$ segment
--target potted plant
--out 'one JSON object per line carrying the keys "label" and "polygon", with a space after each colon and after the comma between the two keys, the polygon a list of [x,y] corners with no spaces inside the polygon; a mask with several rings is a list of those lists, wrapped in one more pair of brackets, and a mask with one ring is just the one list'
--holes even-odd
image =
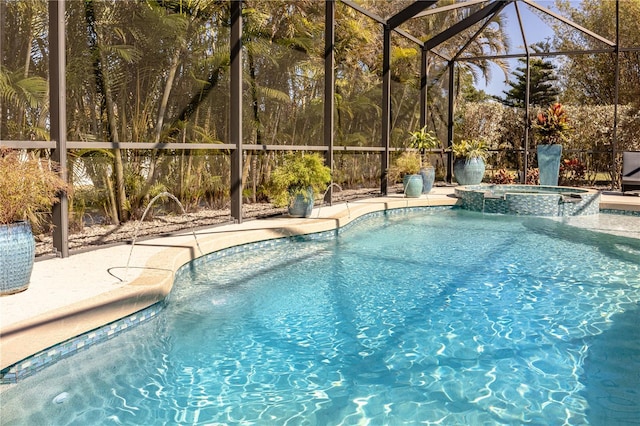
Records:
{"label": "potted plant", "polygon": [[36,212],[50,210],[53,204],[59,200],[58,195],[60,191],[68,190],[70,186],[58,175],[55,165],[28,154],[22,155],[20,151],[0,148],[0,296],[19,292],[27,289],[29,283],[35,257],[35,244],[30,221],[37,221]]}
{"label": "potted plant", "polygon": [[476,139],[462,140],[453,143],[452,151],[456,159],[454,162],[454,176],[458,184],[463,185],[476,185],[481,183],[485,172],[486,166],[485,161],[489,153],[487,144],[484,140]]}
{"label": "potted plant", "polygon": [[561,143],[566,140],[568,134],[571,130],[566,112],[561,103],[555,103],[549,107],[546,111],[539,112],[533,122],[532,126],[535,133],[538,137],[537,154],[540,181],[540,185],[544,185],[557,186],[559,173],[560,161],[562,153],[562,147]]}
{"label": "potted plant", "polygon": [[394,183],[401,179],[403,183],[403,190],[406,197],[417,198],[422,194],[423,184],[423,180],[420,174],[421,162],[419,153],[414,151],[404,151],[394,162],[387,172],[389,177]]}
{"label": "potted plant", "polygon": [[423,186],[422,193],[426,194],[430,192],[433,186],[435,179],[435,169],[431,164],[428,157],[428,150],[434,149],[440,146],[440,141],[433,131],[427,131],[427,127],[425,126],[419,130],[414,132],[410,132],[411,139],[410,142],[410,146],[419,151],[421,164],[420,173],[423,180]]}
{"label": "potted plant", "polygon": [[283,164],[277,167],[271,175],[269,184],[267,188],[267,194],[274,205],[278,207],[288,207],[288,214],[292,217],[310,217],[316,195],[324,191],[331,180],[331,169],[324,164],[324,159],[317,153],[310,154],[290,153],[285,156]]}

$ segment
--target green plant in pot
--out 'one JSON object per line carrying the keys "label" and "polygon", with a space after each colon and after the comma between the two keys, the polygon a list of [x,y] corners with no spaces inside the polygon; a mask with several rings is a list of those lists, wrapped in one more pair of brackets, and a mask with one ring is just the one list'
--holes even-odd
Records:
{"label": "green plant in pot", "polygon": [[421,167],[420,171],[423,181],[423,186],[422,193],[425,194],[430,192],[435,181],[435,169],[431,164],[429,160],[428,153],[429,150],[434,149],[440,146],[440,141],[433,131],[428,131],[426,126],[415,132],[410,132],[410,145],[412,148],[417,149],[420,154]]}
{"label": "green plant in pot", "polygon": [[557,186],[558,182],[560,163],[562,152],[562,142],[566,141],[567,135],[571,130],[567,114],[561,103],[555,103],[549,107],[546,111],[539,112],[533,121],[532,127],[537,137],[537,155],[540,181],[540,185],[553,186]]}
{"label": "green plant in pot", "polygon": [[288,212],[291,217],[310,217],[316,196],[326,189],[331,180],[331,169],[325,165],[323,157],[316,153],[311,154],[291,153],[285,156],[283,163],[276,168],[271,175],[266,191],[272,203],[278,207],[288,207]]}
{"label": "green plant in pot", "polygon": [[486,166],[485,162],[489,154],[487,143],[483,140],[477,139],[455,141],[452,147],[452,151],[456,159],[454,162],[454,176],[458,184],[463,185],[476,185],[481,183],[485,172]]}
{"label": "green plant in pot", "polygon": [[31,155],[23,154],[19,151],[4,148],[0,148],[0,290],[0,296],[27,290],[35,257],[35,243],[30,223],[36,221],[38,212],[49,211],[54,203],[59,200],[58,195],[61,191],[66,191],[70,189],[66,182],[60,178],[55,165]]}
{"label": "green plant in pot", "polygon": [[422,176],[420,175],[421,161],[419,153],[415,151],[404,151],[399,157],[395,159],[392,166],[388,169],[388,177],[393,182],[397,182],[402,178],[403,186],[403,190],[406,197],[415,198],[421,196],[423,185]]}

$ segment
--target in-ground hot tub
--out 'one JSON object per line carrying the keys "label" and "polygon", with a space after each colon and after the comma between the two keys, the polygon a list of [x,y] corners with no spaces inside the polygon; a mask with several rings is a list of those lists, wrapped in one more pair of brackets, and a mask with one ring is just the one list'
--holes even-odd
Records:
{"label": "in-ground hot tub", "polygon": [[470,185],[455,188],[455,196],[461,200],[461,205],[464,209],[487,213],[538,216],[573,216],[598,214],[600,194],[597,190],[569,187],[521,185]]}

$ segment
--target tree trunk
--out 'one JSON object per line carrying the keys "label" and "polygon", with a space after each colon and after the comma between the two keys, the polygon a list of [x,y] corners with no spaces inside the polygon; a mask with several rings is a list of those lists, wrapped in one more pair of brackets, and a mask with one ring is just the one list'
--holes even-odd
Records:
{"label": "tree trunk", "polygon": [[247,179],[250,169],[249,169],[251,161],[252,155],[253,155],[251,151],[247,151],[246,156],[243,163],[243,167],[242,180],[241,178],[242,184],[242,189],[246,188],[246,183]]}
{"label": "tree trunk", "polygon": [[118,213],[116,205],[116,197],[115,192],[112,181],[110,177],[107,173],[106,168],[104,171],[105,176],[104,179],[107,189],[107,194],[108,198],[107,201],[107,205],[105,209],[110,218],[110,222],[113,226],[118,224]]}
{"label": "tree trunk", "polygon": [[252,158],[252,166],[251,164],[252,172],[252,202],[255,203],[256,201],[257,190],[258,168],[258,156],[256,153]]}
{"label": "tree trunk", "polygon": [[[89,45],[90,51],[95,59],[93,64],[94,68],[94,75],[96,79],[97,92],[101,95],[101,109],[107,117],[107,128],[109,140],[118,144],[119,140],[117,129],[116,119],[114,115],[113,101],[109,84],[109,77],[106,69],[102,65],[105,61],[104,52],[100,47],[100,37],[96,29],[96,21],[92,1],[88,0],[85,3],[85,17],[87,22]],[[114,219],[118,222],[127,221],[126,197],[124,181],[124,167],[120,148],[113,149],[114,159],[115,188],[117,212],[118,213]]]}

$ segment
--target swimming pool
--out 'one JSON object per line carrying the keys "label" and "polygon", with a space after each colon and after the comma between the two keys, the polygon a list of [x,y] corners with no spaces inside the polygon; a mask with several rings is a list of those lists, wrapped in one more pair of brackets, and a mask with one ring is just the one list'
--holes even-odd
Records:
{"label": "swimming pool", "polygon": [[2,393],[2,424],[209,424],[213,423],[294,424],[416,423],[467,424],[586,424],[614,424],[635,421],[640,413],[640,337],[637,324],[640,307],[640,242],[634,239],[598,234],[548,219],[483,215],[467,211],[419,209],[361,220],[339,236],[321,240],[289,242],[269,248],[196,263],[183,269],[161,317],[53,366]]}

